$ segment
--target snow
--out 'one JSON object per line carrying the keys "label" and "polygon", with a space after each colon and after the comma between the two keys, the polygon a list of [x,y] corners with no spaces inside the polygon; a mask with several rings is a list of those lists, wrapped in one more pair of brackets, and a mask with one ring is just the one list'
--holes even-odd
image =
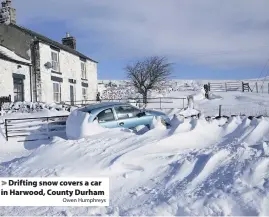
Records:
{"label": "snow", "polygon": [[189,109],[189,108],[185,110],[183,110],[180,112],[178,113],[181,115],[185,117],[189,117],[194,115],[198,115],[200,112],[198,110],[194,109]]}
{"label": "snow", "polygon": [[[204,117],[208,114],[218,114],[218,105],[229,108],[232,113],[237,113],[243,110],[255,113],[262,110],[251,110],[256,106],[261,108],[269,106],[268,94],[229,92],[218,93],[211,96],[209,100],[204,98],[202,92],[198,91],[172,92],[169,96],[194,96],[194,108],[189,108],[185,110],[175,109],[167,111],[171,121],[172,127],[168,129],[162,125],[160,119],[155,119],[150,130],[143,127],[138,127],[136,132],[130,130],[116,129],[105,129],[94,123],[90,125],[87,121],[90,114],[73,111],[68,119],[66,132],[70,140],[57,136],[48,144],[44,142],[32,149],[25,150],[25,144],[14,141],[6,142],[0,134],[0,176],[31,177],[55,176],[60,177],[75,177],[106,176],[110,178],[110,207],[0,207],[1,215],[78,215],[97,216],[104,215],[127,216],[131,215],[156,216],[168,215],[172,216],[185,215],[258,215],[265,216],[269,214],[269,117],[255,118],[251,119],[243,116],[215,119],[207,121],[202,116],[198,118],[189,116],[205,111]],[[177,106],[174,100],[173,107]]]}
{"label": "snow", "polygon": [[77,139],[81,139],[87,137],[100,133],[107,131],[108,130],[102,127],[97,123],[96,122],[92,123],[91,123],[88,121],[90,116],[90,114],[85,112],[83,112],[77,109],[77,110],[72,111],[67,120],[66,125],[66,132],[67,138],[75,140]]}
{"label": "snow", "polygon": [[[240,115],[244,114],[248,116],[254,116],[265,115],[265,116],[269,114],[269,93],[263,93],[245,92],[245,93],[237,91],[231,92],[211,92],[209,99],[205,99],[204,95],[202,91],[187,91],[183,92],[179,92],[172,92],[167,94],[166,97],[183,97],[187,98],[188,96],[193,95],[194,101],[194,109],[201,112],[206,116],[217,116],[219,113],[219,105],[223,106],[222,107],[222,115]],[[167,109],[172,107],[177,108],[182,108],[182,100],[178,100],[174,99],[171,104],[169,103],[167,104],[163,103],[162,106],[163,110],[167,111]],[[149,104],[149,107],[156,107],[156,104]],[[187,102],[185,99],[185,104]]]}
{"label": "snow", "polygon": [[12,51],[6,48],[7,47],[0,46],[0,53],[7,57],[9,57],[11,59],[25,63],[31,64],[31,61],[23,58],[19,56]]}
{"label": "snow", "polygon": [[150,129],[166,129],[166,126],[162,123],[161,118],[160,116],[156,116],[155,118],[154,116],[152,123],[150,127]]}

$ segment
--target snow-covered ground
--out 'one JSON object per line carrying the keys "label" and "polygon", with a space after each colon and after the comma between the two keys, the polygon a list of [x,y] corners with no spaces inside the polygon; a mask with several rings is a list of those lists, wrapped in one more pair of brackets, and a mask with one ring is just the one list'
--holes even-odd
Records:
{"label": "snow-covered ground", "polygon": [[173,128],[169,130],[159,127],[140,135],[119,129],[109,130],[78,141],[74,141],[56,138],[48,145],[44,145],[31,152],[23,152],[21,157],[17,156],[12,159],[1,159],[0,176],[24,177],[45,176],[74,177],[105,176],[110,177],[110,207],[81,208],[43,207],[0,207],[2,215],[269,215],[269,148],[268,144],[269,118],[251,120],[244,118],[234,117],[225,124],[225,120],[216,120],[210,123],[203,120],[187,119],[183,120],[173,119]]}
{"label": "snow-covered ground", "polygon": [[[120,215],[255,215],[269,215],[269,117],[249,119],[245,117],[233,117],[228,120],[223,118],[219,120],[206,121],[203,117],[201,119],[191,118],[184,119],[173,114],[193,114],[191,110],[168,109],[166,111],[172,120],[172,127],[167,129],[157,121],[149,131],[142,127],[136,132],[120,129],[106,129],[93,133],[89,137],[74,141],[61,137],[55,137],[49,142],[41,141],[31,146],[29,142],[19,143],[14,140],[6,141],[0,133],[0,177],[36,177],[47,176],[70,177],[105,176],[110,177],[110,207],[89,207],[85,208],[71,207],[1,207],[0,211],[2,215]],[[232,92],[214,93],[209,101],[198,91],[173,92],[168,96],[175,97],[194,95],[194,108],[218,114],[218,106],[221,105],[236,114],[244,109],[245,112],[260,112],[269,105],[268,94]],[[177,102],[172,101],[173,106],[177,107]]]}
{"label": "snow-covered ground", "polygon": [[[172,97],[185,97],[190,95],[194,95],[194,108],[199,110],[203,112],[207,116],[213,116],[218,115],[219,109],[219,105],[223,106],[222,107],[222,115],[237,115],[244,114],[250,116],[269,115],[269,94],[265,93],[257,93],[249,92],[245,93],[237,91],[233,92],[212,92],[209,100],[205,98],[201,92],[188,91],[186,92],[173,92],[167,96]],[[173,104],[163,104],[164,109],[166,106],[178,108],[181,108],[182,104],[182,100],[173,100]]]}

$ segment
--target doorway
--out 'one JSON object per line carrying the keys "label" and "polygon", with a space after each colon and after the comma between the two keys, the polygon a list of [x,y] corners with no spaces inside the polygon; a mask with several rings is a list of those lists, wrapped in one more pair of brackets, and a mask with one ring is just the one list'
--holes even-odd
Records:
{"label": "doorway", "polygon": [[75,101],[75,89],[73,85],[70,85],[70,99],[71,105],[74,105]]}
{"label": "doorway", "polygon": [[15,78],[13,78],[14,92],[14,102],[23,102],[24,100],[24,84],[23,79]]}

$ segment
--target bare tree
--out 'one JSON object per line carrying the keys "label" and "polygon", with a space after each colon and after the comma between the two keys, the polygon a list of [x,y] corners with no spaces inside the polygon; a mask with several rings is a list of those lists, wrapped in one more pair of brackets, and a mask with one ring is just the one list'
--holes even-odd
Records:
{"label": "bare tree", "polygon": [[166,58],[165,57],[153,56],[155,57],[150,57],[145,59],[145,60],[135,62],[134,64],[128,65],[125,69],[127,73],[127,76],[130,80],[132,84],[136,89],[143,97],[143,103],[147,104],[147,100],[149,91],[152,90],[161,89],[162,87],[162,83],[166,82],[170,76],[172,71],[172,64],[168,62]]}

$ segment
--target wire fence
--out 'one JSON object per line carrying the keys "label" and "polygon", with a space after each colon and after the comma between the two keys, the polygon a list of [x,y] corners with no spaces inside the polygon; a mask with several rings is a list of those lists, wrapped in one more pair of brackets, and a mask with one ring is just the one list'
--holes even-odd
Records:
{"label": "wire fence", "polygon": [[265,105],[256,105],[252,104],[248,103],[250,104],[234,105],[219,105],[213,108],[200,108],[201,113],[205,115],[206,116],[216,117],[217,116],[235,116],[239,115],[252,116],[269,116],[269,107]]}
{"label": "wire fence", "polygon": [[[179,97],[157,97],[153,98],[148,98],[147,101],[146,107],[152,109],[172,109],[176,108],[179,109],[186,108],[187,104],[187,98]],[[113,102],[130,103],[139,107],[144,107],[145,105],[142,98],[119,98],[117,99],[103,99],[100,101],[95,100],[91,100],[73,101],[74,102],[68,101],[67,101],[62,104],[71,106],[80,107],[85,106],[102,102]]]}

